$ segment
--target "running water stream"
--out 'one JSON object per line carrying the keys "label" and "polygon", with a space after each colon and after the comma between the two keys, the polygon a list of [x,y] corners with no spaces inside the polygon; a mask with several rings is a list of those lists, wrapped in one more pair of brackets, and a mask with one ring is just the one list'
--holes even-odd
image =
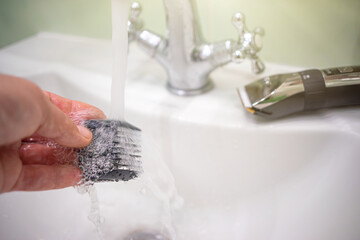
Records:
{"label": "running water stream", "polygon": [[112,6],[112,43],[113,47],[112,51],[113,57],[112,76],[111,99],[111,112],[110,117],[111,119],[123,121],[125,118],[125,88],[127,68],[128,50],[128,19],[130,7],[130,0],[111,0]]}
{"label": "running water stream", "polygon": [[[125,184],[132,184],[131,191],[124,194],[134,195],[133,191],[137,191],[135,199],[140,199],[141,195],[146,198],[155,199],[161,207],[158,211],[158,229],[154,230],[169,236],[172,240],[176,239],[176,233],[173,221],[173,213],[182,206],[183,199],[177,193],[173,177],[164,160],[159,157],[160,153],[154,146],[154,140],[149,136],[143,136],[143,146],[142,160],[144,163],[144,174],[138,179]],[[127,69],[128,47],[128,18],[130,6],[130,0],[111,0],[112,12],[112,50],[113,58],[112,75],[111,98],[111,108],[110,119],[124,121],[125,119],[125,86]],[[83,193],[88,193],[91,203],[90,212],[88,218],[95,226],[100,240],[104,240],[105,236],[102,225],[107,218],[104,219],[100,211],[102,207],[113,210],[113,212],[125,212],[117,201],[113,202],[109,205],[105,206],[99,204],[99,199],[95,185],[89,184],[78,187],[78,192]],[[121,227],[125,228],[128,226],[119,226],[119,220],[110,215],[108,224],[113,225],[117,228]],[[110,197],[114,198],[118,192],[123,192],[124,184],[118,183]],[[127,218],[137,218],[140,216],[134,213],[139,209],[135,209],[129,211]],[[106,239],[119,239],[115,234],[107,234]],[[129,204],[128,208],[137,208],[137,206]],[[137,219],[126,219],[130,222],[135,221],[136,223]],[[147,208],[151,207],[151,203]],[[116,200],[121,202],[121,199]]]}

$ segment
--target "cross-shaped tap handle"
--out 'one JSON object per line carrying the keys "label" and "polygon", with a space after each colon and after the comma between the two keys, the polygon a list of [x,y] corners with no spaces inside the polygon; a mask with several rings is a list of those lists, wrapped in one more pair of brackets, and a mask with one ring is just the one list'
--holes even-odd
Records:
{"label": "cross-shaped tap handle", "polygon": [[136,39],[137,33],[142,29],[143,25],[143,21],[139,19],[142,9],[141,5],[137,2],[133,2],[131,5],[128,24],[129,42],[130,42]]}
{"label": "cross-shaped tap handle", "polygon": [[237,30],[239,35],[236,45],[233,50],[233,54],[232,58],[234,63],[241,63],[245,58],[249,58],[252,62],[252,69],[254,73],[259,73],[264,72],[265,66],[258,56],[258,52],[262,49],[262,39],[265,34],[264,29],[260,27],[256,27],[252,32],[247,29],[245,18],[244,14],[239,12],[235,13],[232,19],[232,23]]}

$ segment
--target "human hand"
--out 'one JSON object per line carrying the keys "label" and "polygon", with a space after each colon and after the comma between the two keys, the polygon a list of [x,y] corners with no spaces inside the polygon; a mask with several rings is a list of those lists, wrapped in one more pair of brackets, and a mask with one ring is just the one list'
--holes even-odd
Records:
{"label": "human hand", "polygon": [[[92,137],[91,132],[84,127],[74,124],[90,119],[100,119],[105,118],[104,113],[97,108],[87,104],[63,98],[54,94],[43,91],[34,84],[26,80],[0,74],[0,193],[19,190],[24,191],[36,191],[63,188],[77,184],[81,178],[81,171],[72,164],[65,164],[76,160],[75,152],[70,148],[77,148],[84,147],[90,144]],[[54,148],[54,143],[60,144]]]}

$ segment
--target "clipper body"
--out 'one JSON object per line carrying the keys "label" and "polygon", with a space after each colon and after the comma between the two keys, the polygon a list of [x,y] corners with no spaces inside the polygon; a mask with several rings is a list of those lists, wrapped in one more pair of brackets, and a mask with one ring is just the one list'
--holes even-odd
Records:
{"label": "clipper body", "polygon": [[332,68],[321,70],[313,69],[295,73],[282,74],[270,76],[256,81],[243,87],[238,89],[238,93],[243,104],[246,109],[253,114],[262,116],[268,118],[278,118],[298,112],[304,111],[331,107],[355,105],[360,103],[360,66]]}

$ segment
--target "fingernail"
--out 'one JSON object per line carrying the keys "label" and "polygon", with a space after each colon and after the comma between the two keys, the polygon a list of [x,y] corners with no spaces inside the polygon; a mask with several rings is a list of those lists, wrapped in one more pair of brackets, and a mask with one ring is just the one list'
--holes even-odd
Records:
{"label": "fingernail", "polygon": [[77,126],[80,133],[84,138],[88,139],[92,139],[92,134],[90,130],[85,127],[81,126]]}

